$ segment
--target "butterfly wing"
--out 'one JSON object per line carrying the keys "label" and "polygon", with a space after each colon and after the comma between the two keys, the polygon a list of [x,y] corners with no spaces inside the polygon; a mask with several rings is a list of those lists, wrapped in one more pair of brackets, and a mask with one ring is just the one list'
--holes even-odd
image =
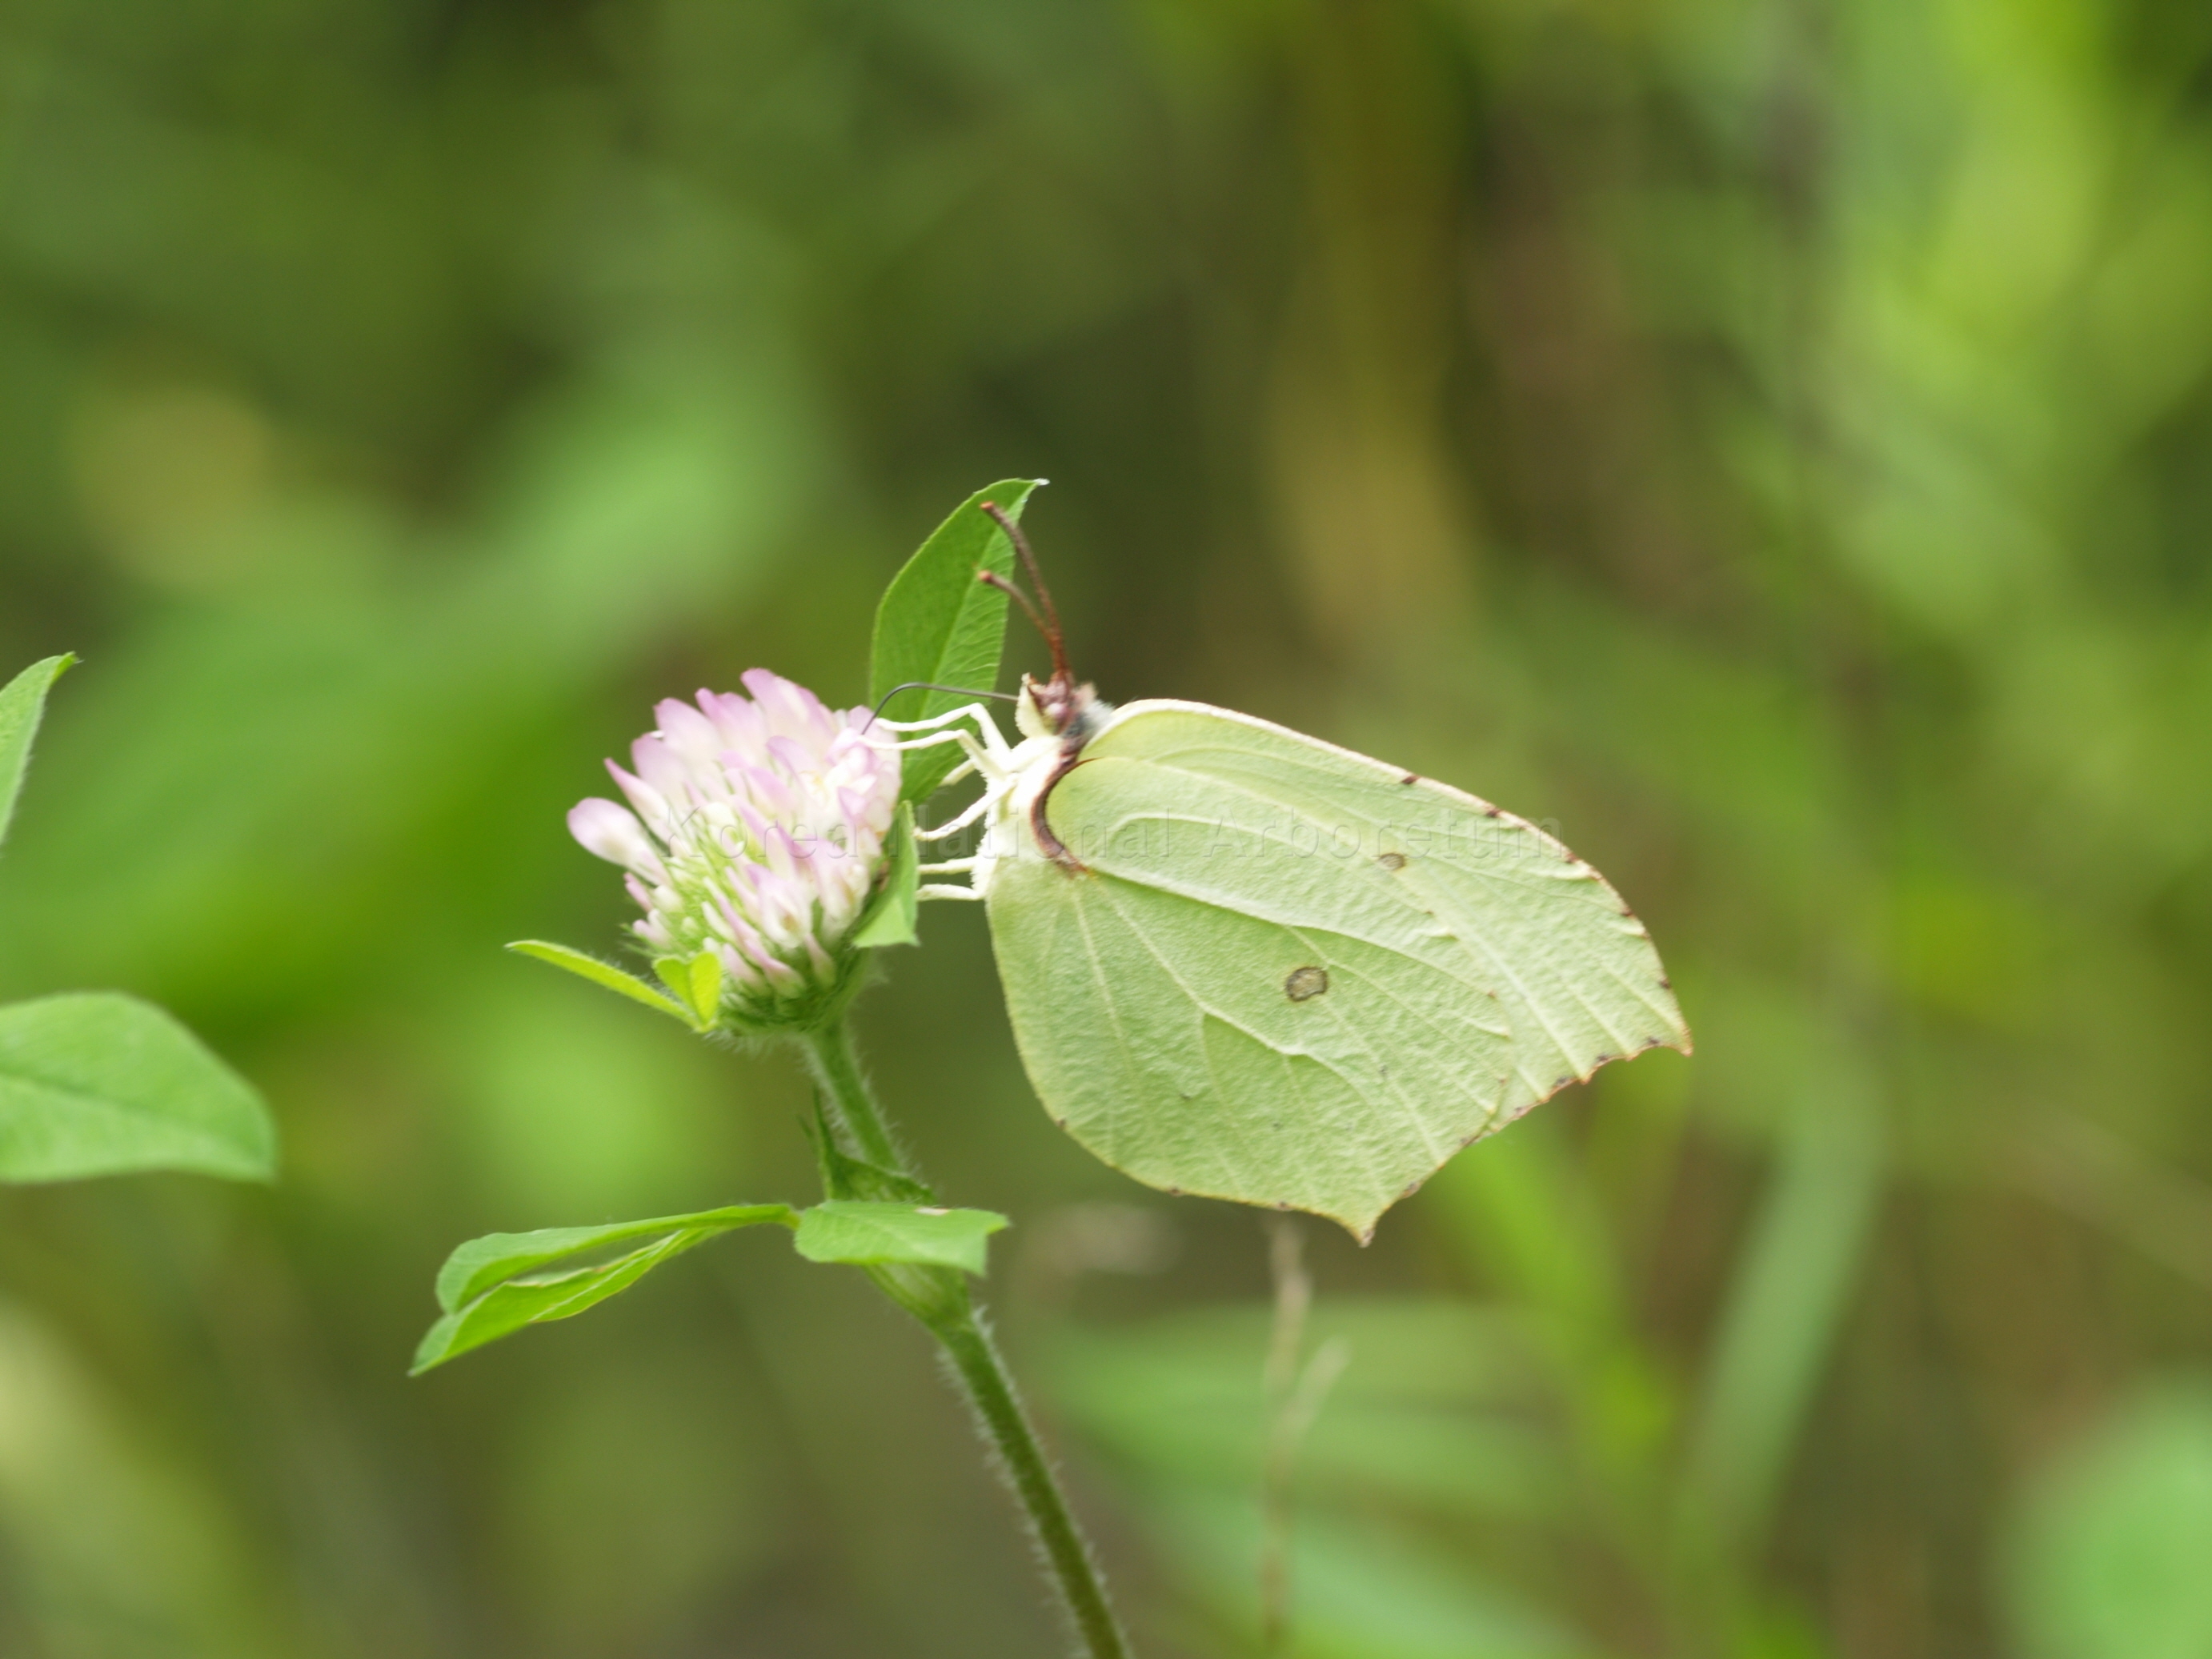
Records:
{"label": "butterfly wing", "polygon": [[992,930],[1017,1038],[1038,1094],[1060,1124],[1105,1162],[1157,1187],[1329,1215],[1365,1237],[1380,1214],[1462,1146],[1612,1058],[1689,1039],[1648,937],[1604,880],[1549,836],[1470,796],[1266,722],[1199,704],[1147,701],[1119,710],[1048,799],[1049,825],[1086,870],[1075,874],[1026,848],[995,872],[988,896]]}

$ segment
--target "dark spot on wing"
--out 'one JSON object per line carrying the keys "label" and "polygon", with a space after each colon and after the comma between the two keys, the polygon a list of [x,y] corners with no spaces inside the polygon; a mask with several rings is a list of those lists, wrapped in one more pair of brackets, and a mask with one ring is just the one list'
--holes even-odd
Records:
{"label": "dark spot on wing", "polygon": [[1662,989],[1671,991],[1671,981],[1668,977],[1662,976],[1658,982]]}
{"label": "dark spot on wing", "polygon": [[1577,1081],[1577,1078],[1571,1074],[1563,1076],[1556,1079],[1552,1086],[1554,1092]]}
{"label": "dark spot on wing", "polygon": [[1590,1063],[1593,1069],[1620,1057],[1610,1053],[1601,1053],[1594,1056]]}
{"label": "dark spot on wing", "polygon": [[1295,969],[1285,980],[1284,988],[1285,996],[1293,1002],[1302,1002],[1324,994],[1329,988],[1329,978],[1325,968],[1310,965]]}
{"label": "dark spot on wing", "polygon": [[1411,786],[1419,782],[1420,779],[1419,775],[1410,772],[1404,775],[1401,781],[1402,786]]}
{"label": "dark spot on wing", "polygon": [[1493,818],[1498,818],[1503,816],[1501,809],[1494,805],[1486,804],[1483,809],[1486,816]]}
{"label": "dark spot on wing", "polygon": [[1376,861],[1385,871],[1395,872],[1406,866],[1407,860],[1403,854],[1390,850],[1378,855]]}
{"label": "dark spot on wing", "polygon": [[1649,1036],[1643,1039],[1640,1044],[1641,1048],[1647,1050],[1662,1045],[1662,1040],[1659,1036]]}

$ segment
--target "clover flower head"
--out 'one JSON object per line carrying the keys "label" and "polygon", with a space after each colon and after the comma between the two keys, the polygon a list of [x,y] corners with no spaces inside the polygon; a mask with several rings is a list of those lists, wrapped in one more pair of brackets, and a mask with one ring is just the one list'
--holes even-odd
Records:
{"label": "clover flower head", "polygon": [[847,944],[872,893],[899,798],[901,760],[890,732],[869,729],[867,709],[830,710],[806,689],[760,668],[741,676],[749,696],[701,690],[695,705],[671,699],[655,706],[658,726],[632,745],[633,770],[606,763],[628,803],[586,799],[568,813],[569,830],[586,850],[625,868],[627,887],[647,915],[632,930],[653,955],[690,960],[712,951],[722,967],[725,1021],[741,1030],[808,1024],[850,982],[855,953]]}

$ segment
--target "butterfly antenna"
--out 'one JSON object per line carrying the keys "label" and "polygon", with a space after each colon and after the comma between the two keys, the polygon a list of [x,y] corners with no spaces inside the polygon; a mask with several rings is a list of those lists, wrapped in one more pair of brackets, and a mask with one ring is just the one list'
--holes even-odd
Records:
{"label": "butterfly antenna", "polygon": [[[1052,594],[1042,574],[1040,564],[1017,522],[994,501],[981,502],[981,509],[992,518],[1006,535],[1015,549],[1043,606],[1044,617],[1040,620],[1036,610],[1024,599],[1024,605],[1051,648],[1057,679],[1072,685],[1073,678],[1066,659],[1060,623]],[[994,586],[1006,586],[1009,592],[1014,592],[1011,586],[996,582]]]}
{"label": "butterfly antenna", "polygon": [[972,697],[1011,702],[1019,701],[1013,694],[955,686],[931,682],[905,682],[893,687],[878,700],[861,729],[863,734],[880,718],[885,707],[892,698],[908,690],[925,690],[939,691]]}
{"label": "butterfly antenna", "polygon": [[1050,644],[1053,640],[1052,633],[1036,608],[1025,593],[1011,581],[994,572],[984,570],[978,572],[977,580],[981,582],[1005,592],[1018,605],[1037,630]]}

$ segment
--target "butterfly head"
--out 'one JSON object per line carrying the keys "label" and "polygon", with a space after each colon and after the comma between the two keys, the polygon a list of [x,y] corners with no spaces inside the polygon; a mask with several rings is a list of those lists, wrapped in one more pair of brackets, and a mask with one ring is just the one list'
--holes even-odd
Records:
{"label": "butterfly head", "polygon": [[1114,706],[1097,696],[1092,684],[1073,683],[1062,674],[1042,682],[1024,674],[1016,714],[1017,726],[1025,738],[1059,738],[1070,751],[1079,749],[1100,727]]}

